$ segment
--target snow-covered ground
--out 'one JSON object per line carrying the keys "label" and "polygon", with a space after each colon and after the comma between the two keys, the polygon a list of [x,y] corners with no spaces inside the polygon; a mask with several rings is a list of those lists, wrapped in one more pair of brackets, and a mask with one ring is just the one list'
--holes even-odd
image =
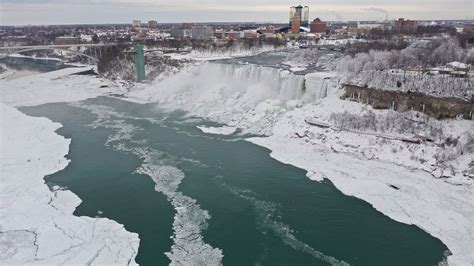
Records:
{"label": "snow-covered ground", "polygon": [[0,264],[6,265],[33,264],[53,265],[66,264],[135,264],[134,259],[138,250],[139,239],[137,234],[128,232],[119,224],[111,220],[103,218],[77,217],[72,214],[81,201],[76,195],[67,190],[57,187],[50,190],[42,178],[66,167],[69,161],[64,157],[68,152],[70,141],[53,132],[62,126],[44,118],[34,118],[26,116],[14,108],[1,103],[0,108],[1,117],[0,124],[1,131],[0,154],[1,170],[0,181],[1,185],[0,202]]}
{"label": "snow-covered ground", "polygon": [[26,116],[11,106],[36,105],[51,102],[74,101],[96,96],[106,92],[99,87],[102,83],[99,79],[88,76],[68,76],[82,69],[66,69],[60,71],[8,81],[1,80],[0,127],[1,136],[0,147],[0,163],[1,167],[0,184],[0,264],[6,265],[31,264],[53,265],[62,264],[135,264],[135,257],[138,251],[139,239],[137,234],[128,232],[119,224],[114,221],[102,218],[77,217],[72,214],[81,201],[76,195],[65,189],[57,187],[50,190],[43,179],[45,176],[64,169],[69,162],[65,157],[68,153],[70,141],[54,133],[61,125],[44,118],[34,118]]}
{"label": "snow-covered ground", "polygon": [[74,75],[72,74],[88,71],[94,67],[79,67],[77,68],[68,68],[52,72],[25,77],[9,81],[0,79],[0,92],[1,97],[0,101],[11,106],[33,106],[47,103],[77,101],[102,95],[107,95],[111,93],[121,93],[124,89],[112,86],[111,82],[106,80],[85,75]]}

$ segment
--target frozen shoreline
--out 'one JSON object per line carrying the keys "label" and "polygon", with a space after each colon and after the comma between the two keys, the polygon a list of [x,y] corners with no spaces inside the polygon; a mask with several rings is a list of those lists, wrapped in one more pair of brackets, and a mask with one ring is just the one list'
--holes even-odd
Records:
{"label": "frozen shoreline", "polygon": [[0,264],[87,264],[91,263],[106,264],[134,265],[139,245],[138,234],[126,231],[123,225],[105,218],[76,217],[72,214],[81,201],[75,194],[63,188],[55,187],[50,191],[43,178],[65,168],[69,162],[65,157],[68,153],[70,141],[54,132],[62,126],[45,118],[36,118],[27,116],[17,110],[12,106],[31,106],[53,102],[76,101],[107,94],[110,89],[100,89],[104,82],[84,76],[68,76],[91,68],[87,67],[82,69],[67,69],[9,81],[1,80],[1,132],[0,153],[1,171],[0,180],[2,185],[0,196]]}
{"label": "frozen shoreline", "polygon": [[[470,128],[474,128],[472,121],[432,121],[422,115],[418,118],[423,125],[408,132],[403,128],[392,126],[390,122],[405,121],[411,114],[402,114],[389,110],[376,110],[363,104],[341,100],[337,97],[339,77],[337,73],[325,72],[307,74],[305,89],[298,100],[291,94],[286,94],[274,89],[283,87],[291,79],[282,79],[279,84],[261,82],[266,79],[264,69],[244,66],[231,72],[225,67],[203,65],[201,70],[188,73],[184,72],[131,92],[129,96],[177,109],[182,109],[194,115],[240,129],[244,132],[267,135],[268,138],[249,139],[254,143],[270,149],[274,158],[308,171],[308,177],[314,180],[330,179],[342,193],[359,198],[371,204],[380,212],[399,222],[416,225],[443,242],[453,254],[447,257],[449,265],[474,265],[474,252],[468,248],[474,246],[474,205],[473,180],[464,174],[469,173],[470,150],[456,156],[456,149],[452,147],[441,148],[437,143],[410,144],[402,142],[403,137],[409,139],[418,133],[431,135],[432,128],[441,127],[444,138],[451,137],[465,143],[472,137]],[[385,122],[384,128],[365,132],[332,129],[333,113],[343,117],[345,113],[355,115],[363,124],[364,118],[374,114],[374,123]],[[435,158],[440,151],[446,154],[448,167],[444,169],[438,166]],[[207,67],[218,73],[219,80],[209,77]],[[307,118],[320,120],[321,127],[308,124]],[[294,78],[281,73],[284,78]],[[232,81],[237,80],[243,84]]]}
{"label": "frozen shoreline", "polygon": [[[328,128],[331,124],[331,115],[338,112],[342,113],[346,110],[353,114],[362,115],[373,110],[357,103],[345,101],[330,96],[313,105],[309,105],[287,111],[272,128],[272,134],[266,138],[252,138],[248,141],[269,149],[272,157],[284,163],[290,164],[307,171],[310,179],[317,181],[328,179],[344,194],[356,197],[369,203],[380,212],[399,222],[415,225],[442,241],[452,253],[447,259],[448,265],[474,265],[474,250],[470,249],[474,244],[474,201],[473,180],[458,173],[448,178],[435,178],[432,166],[434,157],[439,151],[434,144],[407,144],[397,140],[385,140],[375,135],[365,135],[353,132]],[[445,121],[444,128],[447,135],[461,136],[474,127],[473,121]],[[467,153],[450,163],[457,167],[466,166],[463,162],[471,156]],[[377,115],[388,118],[392,115],[390,110],[374,111]],[[420,160],[411,160],[412,155]],[[309,118],[317,119],[308,123]],[[407,134],[400,137],[408,137],[411,135]],[[396,154],[391,150],[397,148]]]}
{"label": "frozen shoreline", "polygon": [[253,143],[269,149],[272,157],[284,163],[290,164],[307,171],[310,179],[317,181],[328,179],[344,194],[359,198],[371,204],[374,208],[397,221],[408,224],[414,224],[444,242],[453,254],[447,260],[449,265],[472,265],[474,261],[474,252],[470,247],[474,246],[474,220],[473,209],[474,195],[469,187],[449,185],[443,181],[435,179],[429,174],[422,171],[411,171],[403,167],[378,161],[369,161],[342,154],[337,154],[322,146],[309,144],[302,140],[273,136],[265,138],[252,138],[247,140]]}
{"label": "frozen shoreline", "polygon": [[76,217],[72,214],[81,201],[76,195],[67,190],[57,187],[50,191],[43,178],[45,176],[64,169],[69,162],[64,156],[68,154],[70,141],[54,133],[61,125],[44,118],[35,118],[27,116],[17,110],[2,103],[1,108],[1,150],[0,157],[2,174],[0,178],[2,186],[0,214],[0,263],[5,264],[86,264],[90,263],[107,264],[135,264],[134,260],[138,250],[139,239],[136,233],[127,232],[122,225],[105,218]]}

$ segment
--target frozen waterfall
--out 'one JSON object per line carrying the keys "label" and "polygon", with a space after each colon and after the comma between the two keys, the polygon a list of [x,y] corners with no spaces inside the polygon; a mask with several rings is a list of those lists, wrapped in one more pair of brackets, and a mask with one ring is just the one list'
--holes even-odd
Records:
{"label": "frozen waterfall", "polygon": [[239,99],[240,104],[254,106],[260,102],[269,99],[279,100],[283,103],[292,100],[300,100],[306,102],[312,102],[317,99],[326,97],[329,90],[333,87],[327,77],[329,73],[316,73],[305,75],[297,75],[285,70],[251,64],[239,65],[241,64],[229,64],[210,62],[191,66],[175,74],[162,78],[156,82],[155,88],[159,89],[158,95],[151,95],[158,100],[164,100],[168,102],[174,100],[184,104],[210,102],[219,99],[226,99],[230,98]]}

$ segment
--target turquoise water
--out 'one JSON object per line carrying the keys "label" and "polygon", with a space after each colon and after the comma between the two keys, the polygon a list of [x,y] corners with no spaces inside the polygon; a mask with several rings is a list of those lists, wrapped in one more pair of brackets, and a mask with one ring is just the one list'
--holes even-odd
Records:
{"label": "turquoise water", "polygon": [[[48,184],[66,187],[78,195],[83,201],[74,215],[110,218],[124,225],[126,230],[139,233],[140,245],[136,263],[148,265],[169,265],[170,259],[165,253],[171,251],[176,205],[171,199],[194,199],[193,208],[195,214],[209,213],[208,220],[196,215],[182,223],[198,224],[203,242],[222,252],[224,265],[334,265],[347,263],[353,265],[435,265],[442,260],[446,246],[417,227],[398,223],[378,212],[365,202],[342,194],[328,180],[320,183],[309,180],[303,170],[279,162],[271,158],[268,150],[245,141],[241,135],[217,136],[204,134],[197,129],[196,125],[213,125],[211,123],[187,116],[182,112],[165,113],[154,104],[143,105],[105,97],[101,97],[74,104],[59,103],[20,109],[28,115],[47,117],[64,125],[57,133],[72,139],[68,158],[72,160],[67,168],[46,178]],[[145,164],[159,167],[168,166],[181,170],[185,177],[175,191],[169,183],[162,183],[166,191],[156,191],[154,182],[149,176],[136,171]]]}

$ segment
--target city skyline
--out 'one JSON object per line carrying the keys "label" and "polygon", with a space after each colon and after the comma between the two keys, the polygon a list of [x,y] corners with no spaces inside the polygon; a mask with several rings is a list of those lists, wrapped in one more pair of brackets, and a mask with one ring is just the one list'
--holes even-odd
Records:
{"label": "city skyline", "polygon": [[323,0],[319,1],[301,1],[269,0],[251,1],[247,0],[239,1],[234,0],[220,1],[203,0],[198,3],[188,0],[174,1],[166,0],[162,1],[142,0],[134,1],[126,0],[2,0],[0,21],[0,25],[57,24],[92,24],[115,23],[130,23],[132,19],[151,20],[156,20],[160,23],[201,22],[261,22],[284,23],[288,21],[289,6],[301,4],[310,6],[310,20],[319,17],[326,21],[369,20],[383,20],[387,17],[392,20],[402,16],[410,19],[423,20],[474,19],[472,0],[439,1],[413,0],[414,1],[402,0],[397,1],[381,0],[377,1],[371,0],[358,1],[354,0],[334,1]]}

